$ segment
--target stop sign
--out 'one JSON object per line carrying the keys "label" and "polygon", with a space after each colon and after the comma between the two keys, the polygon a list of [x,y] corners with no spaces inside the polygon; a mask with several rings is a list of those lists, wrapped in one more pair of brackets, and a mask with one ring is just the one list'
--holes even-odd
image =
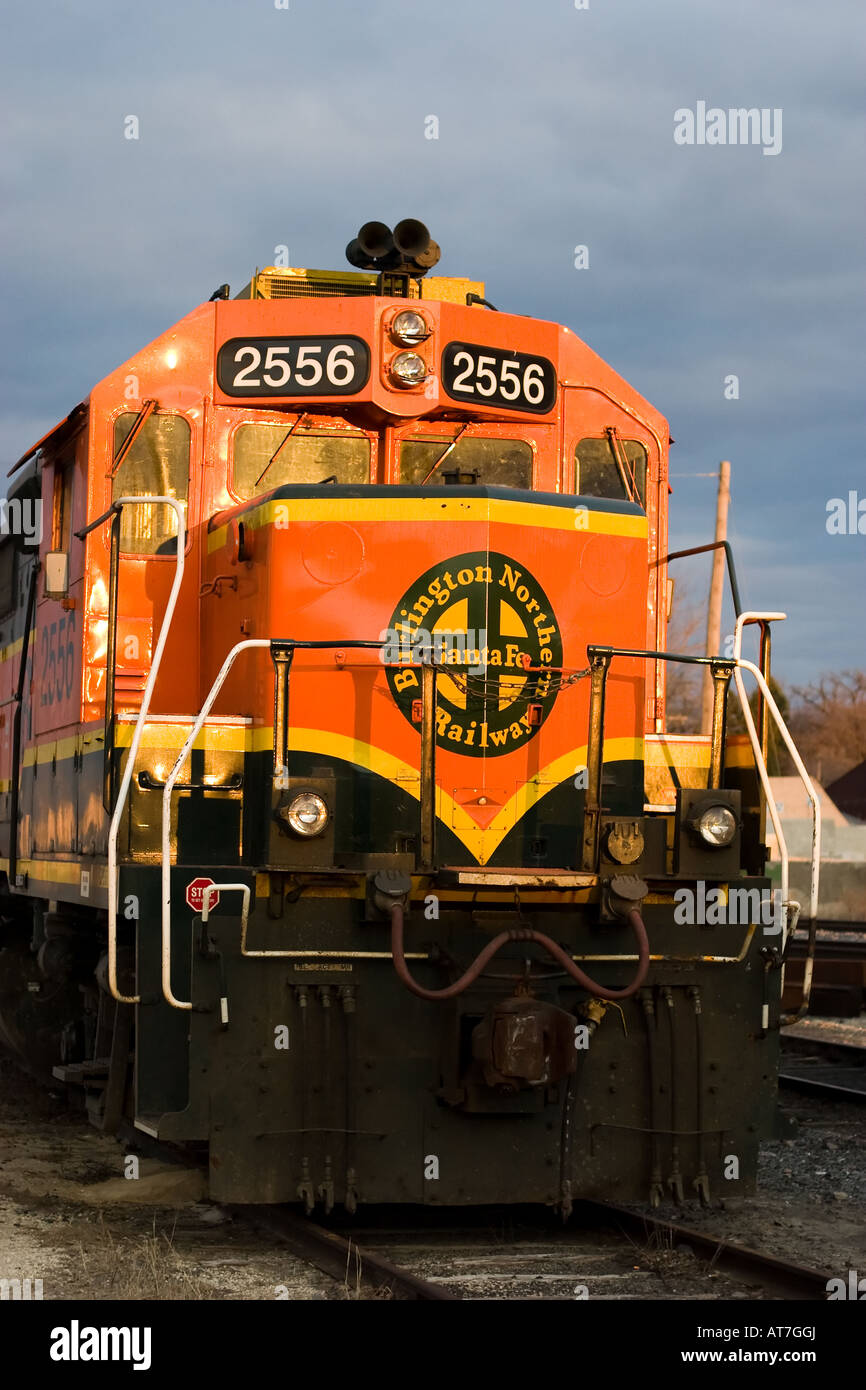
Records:
{"label": "stop sign", "polygon": [[[185,894],[186,903],[194,912],[201,913],[203,905],[203,890],[214,883],[213,879],[206,877],[197,877],[188,884]],[[209,896],[209,910],[214,908],[219,902],[220,894],[216,893]]]}

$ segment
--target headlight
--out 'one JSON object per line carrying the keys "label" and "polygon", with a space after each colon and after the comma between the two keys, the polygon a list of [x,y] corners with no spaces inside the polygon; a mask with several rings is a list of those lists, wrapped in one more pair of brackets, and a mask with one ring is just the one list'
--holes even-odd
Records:
{"label": "headlight", "polygon": [[429,336],[431,331],[427,322],[423,316],[414,310],[406,310],[397,314],[391,325],[391,335],[395,341],[406,346],[411,346],[423,341]]}
{"label": "headlight", "polygon": [[724,847],[730,844],[736,834],[737,826],[736,818],[731,810],[722,804],[706,808],[695,821],[695,826],[702,839],[711,847]]}
{"label": "headlight", "polygon": [[291,829],[300,836],[309,837],[317,835],[325,828],[328,818],[328,807],[322,797],[312,792],[305,792],[298,795],[282,810],[281,814]]}
{"label": "headlight", "polygon": [[403,386],[414,386],[423,383],[427,375],[427,367],[425,361],[420,355],[412,352],[401,352],[395,357],[390,366],[390,373],[397,383]]}

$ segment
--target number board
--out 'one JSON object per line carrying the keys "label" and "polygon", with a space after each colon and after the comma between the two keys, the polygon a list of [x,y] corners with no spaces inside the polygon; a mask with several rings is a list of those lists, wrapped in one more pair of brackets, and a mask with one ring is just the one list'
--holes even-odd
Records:
{"label": "number board", "polygon": [[450,342],[444,348],[441,365],[442,385],[449,396],[456,400],[474,401],[508,409],[547,414],[556,403],[557,385],[556,371],[552,362],[542,357],[464,342]]}
{"label": "number board", "polygon": [[343,395],[355,394],[367,383],[370,371],[370,353],[366,342],[354,336],[313,338],[305,337],[235,338],[223,344],[217,355],[217,382],[223,392],[232,397],[267,396],[287,397]]}

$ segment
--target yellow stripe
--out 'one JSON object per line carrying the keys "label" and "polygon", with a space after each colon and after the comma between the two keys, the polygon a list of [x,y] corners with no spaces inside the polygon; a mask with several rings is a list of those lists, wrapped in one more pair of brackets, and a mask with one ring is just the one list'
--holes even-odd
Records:
{"label": "yellow stripe", "polygon": [[50,764],[56,758],[58,762],[67,760],[75,754],[78,748],[78,740],[74,738],[68,738],[28,746],[23,753],[23,767],[31,767],[35,764],[41,765]]}
{"label": "yellow stripe", "polygon": [[[387,521],[408,523],[455,522],[486,522],[574,532],[604,534],[643,539],[647,537],[647,518],[643,515],[629,515],[590,509],[580,512],[580,527],[576,526],[576,508],[556,506],[495,498],[455,498],[441,495],[448,491],[443,488],[438,496],[427,498],[341,498],[338,505],[331,499],[285,499],[268,501],[243,514],[243,523],[249,529],[261,529],[280,521],[280,530],[292,522],[342,521],[364,523]],[[222,525],[208,535],[208,554],[221,549],[226,545],[227,527]]]}
{"label": "yellow stripe", "polygon": [[[558,757],[518,788],[483,831],[445,789],[437,787],[437,816],[451,829],[478,862],[484,864],[516,823],[551,790],[586,766],[586,745],[581,745]],[[290,751],[332,756],[379,775],[420,802],[420,772],[392,754],[353,737],[329,731],[293,727],[288,738]],[[273,730],[266,727],[204,727],[194,747],[220,751],[265,752],[273,749]],[[141,746],[151,750],[180,749],[190,726],[179,723],[146,726]],[[644,748],[643,739],[627,737],[605,740],[605,754],[608,761],[642,761]],[[78,746],[73,738],[26,749],[23,765],[50,763],[56,746],[58,761],[71,756]],[[131,738],[131,726],[118,727],[118,743],[127,747]]]}
{"label": "yellow stripe", "polygon": [[[193,746],[195,750],[222,752],[239,752],[252,751],[254,747],[252,726],[246,725],[210,725],[206,724],[200,732]],[[179,751],[189,734],[193,720],[186,722],[146,724],[139,749],[163,750],[174,747]],[[115,744],[119,747],[129,747],[132,740],[134,723],[121,723],[115,729]],[[262,746],[273,747],[273,731],[264,730],[268,736]]]}
{"label": "yellow stripe", "polygon": [[[436,814],[455,834],[479,863],[484,864],[520,818],[550,791],[586,765],[586,745],[575,748],[556,759],[520,787],[501,809],[484,831],[442,787],[436,787]],[[418,771],[386,751],[347,736],[311,729],[295,728],[290,731],[289,749],[336,757],[376,773],[420,801],[420,776]],[[606,758],[610,761],[641,760],[643,740],[630,738],[612,738],[605,741]],[[257,741],[265,730],[256,730]],[[265,747],[272,748],[272,736]]]}
{"label": "yellow stripe", "polygon": [[[484,831],[444,789],[437,787],[437,815],[449,826],[477,861],[483,865],[520,818],[549,792],[586,765],[586,745],[580,746],[560,756],[519,787]],[[390,753],[351,736],[325,731],[297,727],[290,729],[289,750],[336,757],[379,775],[420,802],[420,771]],[[207,751],[268,752],[273,748],[273,730],[266,727],[204,727],[194,745]],[[180,749],[191,726],[177,723],[146,726],[141,747],[151,750]],[[41,766],[51,762],[56,747],[58,761],[72,756],[77,747],[76,739],[68,739],[29,747],[24,754],[24,766],[31,766],[37,759]],[[644,740],[626,737],[605,740],[605,754],[609,761],[643,760]],[[120,746],[130,745],[132,726],[120,726],[117,731]]]}
{"label": "yellow stripe", "polygon": [[[82,866],[91,873],[91,894],[94,887],[105,887],[107,883],[107,865],[91,865],[90,861],[82,859],[71,861],[58,860],[22,859],[18,858],[16,872],[39,881],[70,885],[80,888]],[[8,871],[9,859],[0,858],[0,869]]]}
{"label": "yellow stripe", "polygon": [[22,650],[23,642],[23,638],[19,638],[8,645],[0,649],[0,663],[4,662]]}
{"label": "yellow stripe", "polygon": [[[675,769],[687,767],[706,769],[710,767],[711,751],[709,740],[671,739],[665,735],[646,736],[646,769],[661,768]],[[754,763],[751,748],[747,741],[735,742],[728,740],[725,745],[725,767],[752,767]]]}

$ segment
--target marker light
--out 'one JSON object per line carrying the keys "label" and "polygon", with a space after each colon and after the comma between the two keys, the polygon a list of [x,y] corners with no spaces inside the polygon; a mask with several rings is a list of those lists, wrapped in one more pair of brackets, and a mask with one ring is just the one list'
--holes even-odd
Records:
{"label": "marker light", "polygon": [[317,794],[310,792],[304,792],[295,797],[281,813],[291,829],[298,835],[309,837],[319,834],[325,827],[328,820],[328,808],[324,800]]}
{"label": "marker light", "polygon": [[400,386],[416,386],[421,384],[425,381],[427,374],[427,367],[423,358],[418,354],[411,352],[401,352],[395,357],[390,365],[390,374]]}
{"label": "marker light", "polygon": [[730,844],[736,834],[737,822],[732,810],[723,805],[716,805],[708,808],[701,813],[696,822],[696,828],[702,839],[711,847],[724,847]]}
{"label": "marker light", "polygon": [[425,340],[430,334],[431,330],[425,318],[419,313],[413,310],[406,310],[397,314],[391,325],[391,335],[395,341],[406,346],[412,346]]}

